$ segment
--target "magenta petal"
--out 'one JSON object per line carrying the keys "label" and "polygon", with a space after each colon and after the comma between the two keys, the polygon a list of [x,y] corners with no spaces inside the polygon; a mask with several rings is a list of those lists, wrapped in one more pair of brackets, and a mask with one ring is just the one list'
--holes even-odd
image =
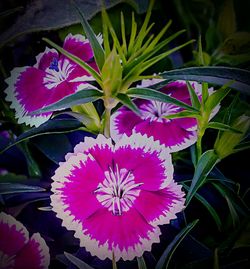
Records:
{"label": "magenta petal", "polygon": [[111,117],[111,134],[112,138],[114,141],[118,141],[124,133],[125,134],[129,136],[132,134],[132,131],[135,126],[143,120],[139,117],[133,112],[125,108],[121,108],[120,110],[114,113]]}
{"label": "magenta petal", "polygon": [[0,212],[0,252],[1,252],[9,256],[15,255],[18,251],[20,251],[28,241],[28,237],[29,237],[27,229],[19,222],[13,218],[13,217],[2,212],[1,214]]}
{"label": "magenta petal", "polygon": [[163,144],[172,152],[178,151],[183,149],[195,143],[196,139],[196,135],[195,132],[189,131],[187,131],[179,126],[175,123],[175,120],[168,122],[165,119],[164,122],[151,121],[147,120],[142,123],[141,123],[134,127],[135,132],[138,132],[142,134],[146,134],[149,136],[153,136],[155,140],[158,140]]}
{"label": "magenta petal", "polygon": [[165,175],[164,161],[160,159],[157,152],[146,152],[142,148],[132,149],[129,145],[126,147],[120,148],[115,151],[114,156],[114,160],[118,167],[126,168],[127,170],[132,171],[135,178],[135,182],[137,183],[144,182],[140,189],[153,190],[158,190],[161,186],[165,179]]}
{"label": "magenta petal", "polygon": [[171,219],[175,219],[177,215],[174,215],[184,209],[184,192],[181,191],[181,186],[177,185],[177,184],[173,182],[165,188],[161,190],[155,191],[156,192],[142,190],[140,194],[140,199],[136,199],[135,203],[135,207],[151,225],[160,225],[169,223]]}
{"label": "magenta petal", "polygon": [[58,52],[54,49],[50,49],[46,47],[45,51],[41,53],[36,56],[37,63],[33,66],[39,69],[44,71],[50,66],[53,59],[59,59],[59,55]]}
{"label": "magenta petal", "polygon": [[36,233],[31,237],[29,241],[22,249],[17,255],[15,258],[15,264],[14,268],[17,269],[22,269],[26,268],[33,269],[47,269],[49,265],[50,256],[49,255],[49,250],[44,240],[40,235],[40,234]]}
{"label": "magenta petal", "polygon": [[115,259],[118,260],[121,258],[124,260],[131,260],[136,256],[141,256],[144,251],[150,251],[153,243],[159,242],[159,236],[160,232],[158,227],[154,227],[147,223],[143,217],[134,209],[131,210],[118,217],[110,214],[106,209],[101,209],[98,213],[93,215],[83,223],[83,231],[76,233],[77,238],[79,235],[81,246],[85,246],[88,251],[97,256],[103,259],[108,258],[112,259],[112,252],[114,252]]}
{"label": "magenta petal", "polygon": [[93,192],[97,189],[98,184],[103,181],[104,174],[97,162],[88,157],[85,161],[86,156],[80,153],[76,156],[71,156],[67,162],[63,163],[57,171],[53,178],[55,182],[52,185],[52,190],[59,194],[63,198],[53,197],[51,198],[52,202],[52,206],[63,213],[67,211],[69,215],[74,216],[74,219],[78,221],[83,221],[98,210],[101,206]]}
{"label": "magenta petal", "polygon": [[78,57],[84,61],[88,61],[93,58],[93,51],[91,47],[90,42],[83,36],[79,34],[75,35],[69,34],[65,39],[64,43],[63,48],[72,54]]}

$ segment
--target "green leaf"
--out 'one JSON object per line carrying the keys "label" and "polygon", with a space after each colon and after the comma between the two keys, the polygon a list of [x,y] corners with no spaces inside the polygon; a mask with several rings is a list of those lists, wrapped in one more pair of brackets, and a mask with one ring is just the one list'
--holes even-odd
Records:
{"label": "green leaf", "polygon": [[141,113],[139,109],[133,101],[125,94],[119,93],[116,97],[123,105],[127,107],[131,110],[140,117]]}
{"label": "green leaf", "polygon": [[190,97],[191,101],[193,107],[199,110],[201,106],[199,99],[193,87],[192,86],[188,80],[187,83],[187,84]]}
{"label": "green leaf", "polygon": [[216,130],[227,131],[231,131],[235,133],[242,133],[242,132],[234,128],[233,128],[229,125],[218,122],[209,122],[207,126],[207,128],[218,129]]}
{"label": "green leaf", "polygon": [[208,97],[206,102],[205,103],[205,109],[209,110],[207,111],[212,111],[227,95],[230,91],[229,87],[228,89],[228,84],[231,84],[231,82],[223,86],[219,89],[214,92],[209,96]]}
{"label": "green leaf", "polygon": [[246,142],[244,142],[237,145],[234,149],[234,153],[235,153],[245,150],[250,149],[250,141]]}
{"label": "green leaf", "polygon": [[77,268],[82,269],[94,269],[94,268],[90,266],[86,263],[73,255],[69,253],[65,252],[64,253],[64,254],[68,260],[70,260]]}
{"label": "green leaf", "polygon": [[202,154],[200,159],[198,161],[192,181],[190,188],[186,197],[186,205],[188,205],[192,198],[200,187],[204,184],[208,175],[216,164],[220,161],[217,155],[214,150],[208,150]]}
{"label": "green leaf", "polygon": [[0,150],[0,154],[2,153],[13,146],[18,144],[21,142],[34,137],[43,135],[52,134],[57,134],[71,132],[79,129],[82,125],[78,120],[72,119],[54,119],[46,122],[40,126],[36,128],[33,128],[18,136],[16,140],[4,148]]}
{"label": "green leaf", "polygon": [[185,103],[178,100],[169,96],[169,95],[163,93],[149,88],[138,88],[134,87],[136,88],[131,88],[127,91],[127,95],[131,97],[139,98],[149,100],[154,100],[167,103],[171,103],[184,108],[188,110],[197,112],[197,109],[194,108],[190,106]]}
{"label": "green leaf", "polygon": [[45,189],[38,186],[33,186],[24,184],[14,183],[0,183],[0,193],[1,195],[6,194],[26,193],[29,192],[29,193],[36,192],[41,192],[46,191]]}
{"label": "green leaf", "polygon": [[[0,47],[5,45],[8,42],[12,40],[16,37],[24,34],[39,31],[43,31],[64,28],[71,25],[76,24],[80,22],[79,17],[72,4],[70,0],[61,0],[56,2],[49,0],[43,0],[38,3],[37,1],[32,1],[27,5],[25,7],[22,13],[20,13],[16,20],[0,35]],[[92,1],[78,0],[77,5],[79,9],[83,11],[86,19],[90,19],[101,10],[101,6],[98,1]],[[121,0],[115,0],[109,1],[105,0],[105,8],[110,8],[122,2]],[[141,12],[145,12],[145,10],[139,2],[140,10]]]}
{"label": "green leaf", "polygon": [[62,48],[52,41],[46,38],[43,38],[43,40],[49,44],[57,50],[62,54],[69,58],[71,60],[76,63],[90,74],[93,76],[99,85],[101,85],[101,81],[100,76],[92,67],[78,57],[70,53]]}
{"label": "green leaf", "polygon": [[[221,221],[220,217],[214,208],[204,197],[197,193],[195,193],[194,197],[200,202],[202,203],[204,207],[206,207],[208,211],[212,217],[216,224],[219,230],[221,230],[222,225],[222,221]],[[187,191],[189,188],[186,184],[182,183],[183,186]]]}
{"label": "green leaf", "polygon": [[160,258],[157,264],[156,265],[155,269],[167,269],[169,265],[171,259],[175,251],[179,245],[182,241],[187,235],[195,226],[199,220],[198,219],[190,223],[176,235],[174,239],[168,246]]}
{"label": "green leaf", "polygon": [[34,159],[26,142],[26,140],[24,143],[19,145],[19,146],[23,153],[26,159],[28,170],[29,176],[32,177],[41,177],[41,172],[38,164]]}
{"label": "green leaf", "polygon": [[197,67],[183,68],[175,70],[167,71],[160,74],[164,79],[175,80],[179,80],[179,79],[191,81],[205,82],[212,83],[218,85],[224,85],[230,81],[235,81],[229,87],[240,91],[247,94],[250,94],[250,72],[246,70],[238,69],[240,68],[222,67],[216,67]]}
{"label": "green leaf", "polygon": [[197,118],[201,115],[200,114],[199,112],[192,112],[185,110],[183,110],[183,111],[175,113],[176,114],[165,115],[167,116],[163,116],[161,117],[169,119],[182,118]]}
{"label": "green leaf", "polygon": [[138,269],[147,269],[147,267],[144,259],[142,255],[141,257],[137,257]]}
{"label": "green leaf", "polygon": [[80,19],[80,21],[87,36],[88,40],[89,40],[94,53],[94,57],[99,68],[101,70],[102,67],[104,63],[105,57],[105,55],[103,49],[98,40],[95,34],[84,15],[81,10],[76,3],[73,2],[74,4],[75,9],[78,11]]}
{"label": "green leaf", "polygon": [[56,102],[45,107],[37,110],[30,113],[32,115],[38,114],[46,112],[52,112],[50,111],[60,110],[72,107],[73,106],[91,102],[93,102],[99,99],[103,96],[102,92],[96,89],[83,89],[65,97]]}

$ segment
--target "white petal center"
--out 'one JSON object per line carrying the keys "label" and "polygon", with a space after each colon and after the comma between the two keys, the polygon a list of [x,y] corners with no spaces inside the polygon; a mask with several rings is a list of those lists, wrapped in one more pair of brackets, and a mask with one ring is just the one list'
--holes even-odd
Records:
{"label": "white petal center", "polygon": [[128,211],[131,207],[136,199],[139,195],[140,191],[140,186],[144,183],[135,183],[133,174],[125,168],[119,169],[117,165],[116,165],[115,169],[110,168],[109,171],[105,171],[105,178],[103,182],[98,184],[97,188],[95,191],[96,197],[101,204],[109,209],[115,215],[122,215],[122,213]]}

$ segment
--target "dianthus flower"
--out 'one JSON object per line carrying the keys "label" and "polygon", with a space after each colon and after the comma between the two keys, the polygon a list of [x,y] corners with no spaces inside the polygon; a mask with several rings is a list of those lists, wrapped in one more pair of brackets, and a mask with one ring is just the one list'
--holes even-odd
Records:
{"label": "dianthus flower", "polygon": [[44,240],[39,233],[33,234],[29,239],[29,234],[26,228],[21,223],[11,216],[1,212],[0,215],[0,268],[7,269],[48,269],[50,257],[49,250]]}
{"label": "dianthus flower", "polygon": [[111,258],[113,252],[115,259],[131,260],[147,251],[150,251],[153,243],[159,242],[160,230],[159,225],[168,224],[170,220],[176,218],[176,214],[184,208],[184,193],[173,179],[173,167],[169,151],[157,141],[139,134],[134,134],[129,137],[125,135],[113,146],[111,139],[106,138],[102,135],[98,135],[96,139],[92,138],[87,138],[75,147],[74,152],[66,155],[66,161],[60,164],[53,177],[51,202],[52,208],[63,221],[62,225],[68,229],[75,231],[75,237],[80,239],[80,245],[86,248],[92,255],[97,255],[100,259]]}
{"label": "dianthus flower", "polygon": [[[153,136],[155,140],[158,140],[168,148],[170,152],[175,152],[186,148],[193,144],[197,141],[197,120],[194,118],[182,118],[168,119],[163,117],[166,116],[177,113],[184,109],[171,103],[165,103],[158,101],[137,99],[133,100],[141,112],[141,116],[137,116],[134,112],[123,106],[114,113],[111,118],[111,137],[117,142],[123,134],[131,135],[134,132],[144,134],[148,136]],[[175,82],[172,82],[163,87],[160,91],[189,105],[191,105],[191,101],[186,82],[180,80]],[[191,82],[191,84],[199,98],[201,100],[202,89],[201,85],[196,82]],[[161,80],[156,79],[151,80],[144,80],[139,87],[149,87]],[[219,108],[217,106],[213,113],[214,116]],[[209,88],[209,93],[213,93],[213,88]]]}
{"label": "dianthus flower", "polygon": [[[92,86],[86,82],[93,80],[92,76],[86,71],[78,65],[63,55],[61,55],[54,49],[46,48],[44,52],[39,54],[36,58],[36,64],[33,66],[29,66],[14,68],[11,73],[11,76],[6,80],[8,87],[5,91],[7,95],[6,100],[11,102],[11,108],[15,109],[16,114],[16,118],[18,118],[18,123],[25,123],[32,126],[38,126],[48,120],[52,113],[45,113],[34,115],[29,115],[29,113],[53,103],[61,99],[66,96],[88,87]],[[87,63],[93,68],[97,70],[97,66],[93,59],[93,52],[88,40],[81,35],[75,35],[69,34],[65,39],[63,46],[65,50],[77,56]]]}

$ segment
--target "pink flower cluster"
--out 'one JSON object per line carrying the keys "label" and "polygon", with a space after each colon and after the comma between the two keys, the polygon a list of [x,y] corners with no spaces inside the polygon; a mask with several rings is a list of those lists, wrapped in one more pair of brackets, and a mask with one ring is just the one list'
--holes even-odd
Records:
{"label": "pink flower cluster", "polygon": [[[166,119],[165,116],[182,111],[181,107],[168,103],[138,99],[134,101],[142,113],[140,117],[136,115],[126,107],[121,107],[111,116],[111,138],[106,138],[102,135],[98,135],[96,139],[87,138],[75,147],[74,152],[66,154],[65,161],[60,164],[53,177],[51,202],[52,208],[67,229],[75,231],[75,237],[80,238],[80,244],[93,254],[102,259],[115,257],[115,260],[130,260],[143,255],[144,251],[150,251],[153,243],[159,242],[160,230],[159,225],[168,224],[171,220],[176,218],[176,214],[184,209],[184,193],[179,185],[173,180],[173,167],[171,159],[171,152],[182,150],[195,143],[197,138],[197,122],[195,118]],[[37,56],[37,63],[32,67],[15,68],[7,82],[9,86],[6,90],[7,100],[11,102],[11,107],[15,109],[18,122],[38,126],[47,120],[53,113],[47,113],[31,116],[30,112],[44,107],[57,101],[66,96],[92,86],[87,82],[94,80],[88,73],[66,57],[60,54],[55,49],[47,49]],[[64,42],[63,48],[82,59],[95,69],[98,70],[93,58],[93,53],[89,41],[78,35],[68,35]],[[185,81],[176,81],[168,84],[160,91],[187,104],[191,105],[188,89]],[[19,236],[20,244],[33,251],[39,256],[39,236],[35,235],[28,242],[26,230],[17,223],[15,227],[10,229]],[[13,263],[16,251],[9,252],[0,248],[0,259]],[[201,100],[201,85],[195,82],[191,82],[192,86]],[[148,87],[159,81],[151,80],[145,80],[137,87]],[[9,226],[2,220],[2,226]],[[5,218],[14,221],[11,217]],[[18,258],[14,261],[18,264]]]}

